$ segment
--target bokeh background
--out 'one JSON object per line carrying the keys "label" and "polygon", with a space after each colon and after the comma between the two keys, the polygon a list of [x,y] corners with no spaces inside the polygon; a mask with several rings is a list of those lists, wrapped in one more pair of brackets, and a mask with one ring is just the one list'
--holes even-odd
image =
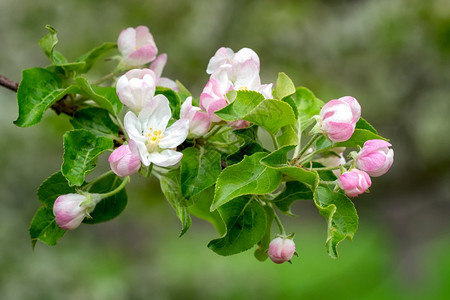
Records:
{"label": "bokeh background", "polygon": [[[372,193],[358,197],[354,201],[360,217],[359,229],[353,242],[345,241],[340,245],[340,258],[332,261],[325,252],[326,224],[311,202],[298,202],[294,207],[297,218],[283,217],[289,231],[295,231],[299,258],[293,258],[293,264],[276,265],[268,261],[262,263],[253,258],[252,250],[230,257],[218,256],[206,247],[208,241],[218,236],[209,224],[195,219],[190,231],[181,238],[177,238],[180,227],[175,214],[160,192],[157,182],[134,176],[129,190],[129,204],[124,213],[114,221],[98,225],[84,225],[64,237],[55,248],[40,244],[32,251],[28,235],[29,222],[39,206],[35,192],[42,181],[60,168],[62,160],[62,135],[69,127],[68,119],[48,111],[40,125],[24,129],[15,127],[12,123],[18,115],[14,92],[0,88],[0,299],[17,299],[450,299],[450,121],[450,2],[446,0],[419,0],[249,1],[193,0],[189,1],[31,0],[1,0],[0,5],[0,74],[20,82],[22,69],[49,64],[38,45],[39,39],[46,34],[45,25],[50,24],[58,30],[60,43],[56,48],[72,59],[105,41],[115,41],[122,28],[148,25],[161,52],[170,55],[164,76],[180,80],[197,96],[209,78],[205,72],[209,59],[220,46],[228,46],[236,51],[243,47],[253,48],[260,55],[262,83],[275,82],[278,71],[284,71],[299,85],[307,86],[320,98],[326,101],[345,95],[355,96],[362,105],[364,118],[373,124],[383,136],[390,137],[395,150],[395,163],[388,174],[373,180]],[[106,61],[93,71],[92,78],[111,66]],[[99,169],[107,170],[106,156],[101,156]]]}

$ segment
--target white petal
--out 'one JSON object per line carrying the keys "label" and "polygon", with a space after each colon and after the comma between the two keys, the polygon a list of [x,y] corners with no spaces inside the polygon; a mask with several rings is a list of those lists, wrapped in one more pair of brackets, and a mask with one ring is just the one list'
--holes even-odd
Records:
{"label": "white petal", "polygon": [[179,152],[172,150],[165,150],[160,153],[157,152],[151,153],[148,156],[149,161],[154,164],[160,166],[165,167],[174,165],[178,163],[181,159],[183,155],[181,152]]}
{"label": "white petal", "polygon": [[168,148],[172,148],[176,147],[182,143],[186,138],[188,134],[189,128],[189,121],[186,119],[182,119],[177,121],[164,131],[164,136],[159,143],[159,147],[167,149]]}
{"label": "white petal", "polygon": [[134,28],[129,27],[121,32],[118,39],[118,47],[119,51],[123,56],[127,56],[136,49],[136,32]]}
{"label": "white petal", "polygon": [[140,121],[133,112],[130,111],[125,115],[124,120],[124,126],[127,133],[129,137],[137,141],[141,141],[145,140],[144,136],[142,134],[142,126]]}
{"label": "white petal", "polygon": [[130,151],[137,157],[139,157],[141,161],[145,166],[149,166],[150,162],[148,158],[149,154],[144,141],[136,141],[132,139],[130,139],[129,144]]}
{"label": "white petal", "polygon": [[141,121],[144,131],[147,131],[150,127],[154,130],[160,130],[164,131],[167,126],[167,124],[171,117],[171,112],[168,99],[163,95],[157,95],[150,101],[146,105],[139,114],[139,120]]}
{"label": "white petal", "polygon": [[178,92],[179,90],[179,88],[175,81],[174,81],[170,79],[165,77],[160,77],[157,83],[157,86],[165,87],[173,90],[174,91]]}
{"label": "white petal", "polygon": [[181,106],[180,113],[180,118],[190,119],[189,118],[189,112],[191,111],[192,107],[192,98],[190,95],[183,103]]}
{"label": "white petal", "polygon": [[157,76],[157,78],[160,78],[167,61],[167,54],[163,53],[163,54],[158,55],[156,59],[152,62],[149,68],[155,72]]}

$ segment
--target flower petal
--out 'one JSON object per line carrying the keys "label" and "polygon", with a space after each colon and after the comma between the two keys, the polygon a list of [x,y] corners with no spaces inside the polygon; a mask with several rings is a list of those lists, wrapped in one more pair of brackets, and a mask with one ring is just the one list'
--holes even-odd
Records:
{"label": "flower petal", "polygon": [[171,166],[176,164],[182,159],[183,155],[181,152],[179,152],[172,150],[165,150],[159,153],[158,152],[150,153],[148,156],[149,161],[154,164],[159,166],[166,167]]}
{"label": "flower petal", "polygon": [[145,139],[142,133],[142,125],[140,121],[133,112],[130,111],[125,115],[124,120],[124,126],[127,133],[130,138],[135,140],[138,141],[144,141]]}
{"label": "flower petal", "polygon": [[186,138],[188,134],[189,128],[189,120],[185,119],[182,119],[177,121],[164,131],[164,136],[159,143],[159,147],[167,149],[168,148],[172,148],[176,147],[182,143]]}
{"label": "flower petal", "polygon": [[171,117],[171,112],[168,99],[163,95],[156,95],[152,100],[148,102],[139,114],[139,120],[141,121],[144,131],[148,130],[150,127],[154,130],[160,130],[164,131]]}

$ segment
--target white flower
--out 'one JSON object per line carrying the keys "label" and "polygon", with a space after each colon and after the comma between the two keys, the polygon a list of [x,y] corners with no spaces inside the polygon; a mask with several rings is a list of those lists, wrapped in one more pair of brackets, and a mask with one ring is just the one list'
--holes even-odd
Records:
{"label": "white flower", "polygon": [[129,145],[132,152],[138,152],[141,162],[148,167],[151,163],[164,167],[174,165],[180,161],[182,157],[182,153],[172,150],[182,143],[187,138],[189,127],[189,121],[185,119],[178,120],[169,127],[166,128],[172,115],[167,98],[163,95],[157,95],[147,104],[137,116],[132,112],[128,112],[125,116],[124,123],[125,129],[130,139]]}

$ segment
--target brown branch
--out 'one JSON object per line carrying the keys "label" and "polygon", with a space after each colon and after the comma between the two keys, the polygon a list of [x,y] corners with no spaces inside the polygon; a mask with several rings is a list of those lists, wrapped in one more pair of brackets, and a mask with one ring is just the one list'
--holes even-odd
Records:
{"label": "brown branch", "polygon": [[15,92],[17,92],[19,84],[1,75],[0,76],[0,85]]}

